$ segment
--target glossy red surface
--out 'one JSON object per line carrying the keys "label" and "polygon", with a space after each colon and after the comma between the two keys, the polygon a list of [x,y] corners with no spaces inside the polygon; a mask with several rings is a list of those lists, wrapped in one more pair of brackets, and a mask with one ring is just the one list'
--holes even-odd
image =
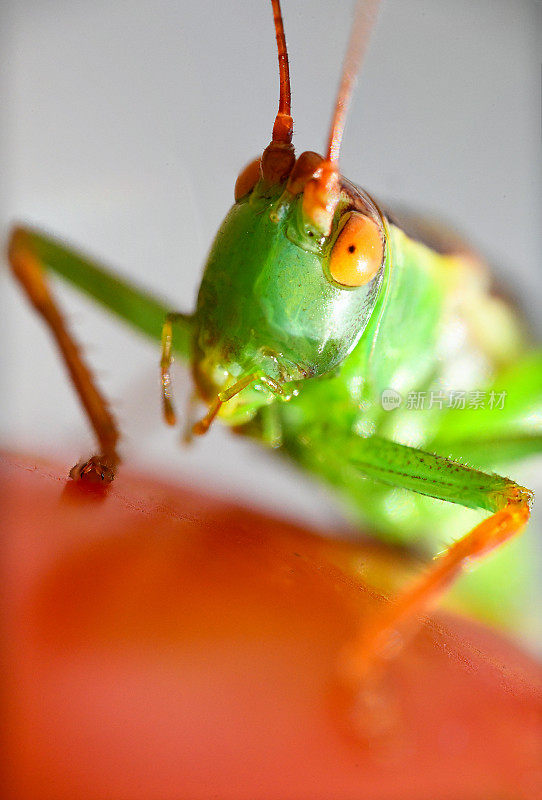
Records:
{"label": "glossy red surface", "polygon": [[535,798],[541,796],[542,682],[540,667],[505,640],[478,625],[449,616],[432,619],[390,667],[381,688],[373,695],[374,733],[358,741],[346,734],[345,709],[336,704],[336,662],[343,645],[383,601],[345,568],[371,556],[361,548],[328,541],[284,522],[123,470],[106,495],[84,492],[64,481],[65,470],[27,458],[6,457],[2,463],[4,590],[4,632],[8,773],[5,796],[19,800],[162,800],[174,799],[279,800],[438,798]]}

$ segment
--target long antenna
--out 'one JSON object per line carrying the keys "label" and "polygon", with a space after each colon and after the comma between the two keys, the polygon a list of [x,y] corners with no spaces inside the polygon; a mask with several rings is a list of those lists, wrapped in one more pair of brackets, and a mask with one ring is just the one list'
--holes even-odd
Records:
{"label": "long antenna", "polygon": [[291,115],[291,96],[288,54],[280,4],[280,0],[271,0],[272,6],[277,45],[279,68],[280,90],[278,112],[274,123],[272,141],[277,142],[290,142],[292,138],[293,122]]}
{"label": "long antenna", "polygon": [[347,112],[360,67],[365,54],[376,15],[379,0],[359,0],[356,6],[354,19],[345,58],[330,130],[327,154],[317,173],[306,185],[303,198],[303,211],[306,219],[322,234],[326,236],[330,233],[332,222],[340,197],[339,156]]}
{"label": "long antenna", "polygon": [[292,144],[293,120],[291,116],[291,103],[289,66],[285,35],[280,5],[280,0],[271,0],[276,37],[278,55],[280,88],[278,112],[276,116],[273,128],[272,140],[263,153],[260,164],[261,177],[270,184],[281,184],[286,181],[295,163],[294,149]]}
{"label": "long antenna", "polygon": [[357,4],[349,41],[343,64],[342,73],[329,135],[327,156],[326,160],[333,164],[338,165],[340,151],[346,118],[352,95],[363,59],[366,53],[371,34],[377,15],[379,0],[360,0]]}

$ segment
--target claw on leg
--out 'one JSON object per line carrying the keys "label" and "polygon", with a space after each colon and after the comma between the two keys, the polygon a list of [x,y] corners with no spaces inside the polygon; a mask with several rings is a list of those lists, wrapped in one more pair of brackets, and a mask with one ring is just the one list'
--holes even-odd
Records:
{"label": "claw on leg", "polygon": [[73,480],[92,484],[105,485],[113,481],[115,473],[115,467],[110,461],[103,456],[96,455],[84,461],[79,462],[70,470],[69,477]]}

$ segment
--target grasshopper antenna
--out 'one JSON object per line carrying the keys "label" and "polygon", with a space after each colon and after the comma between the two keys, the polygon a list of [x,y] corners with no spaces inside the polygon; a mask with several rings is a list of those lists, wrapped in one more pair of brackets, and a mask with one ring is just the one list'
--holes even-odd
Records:
{"label": "grasshopper antenna", "polygon": [[305,189],[303,210],[308,219],[325,235],[329,234],[332,221],[339,198],[340,189],[339,180],[339,157],[346,119],[350,103],[362,62],[367,51],[369,40],[377,15],[379,0],[359,0],[356,6],[354,20],[343,64],[342,73],[331,123],[326,157],[314,179],[308,183]]}
{"label": "grasshopper antenna", "polygon": [[291,96],[288,53],[280,4],[280,0],[271,0],[276,37],[279,69],[279,106],[273,127],[272,140],[262,155],[261,164],[261,172],[264,179],[271,183],[283,183],[289,175],[295,162],[294,148],[292,144],[293,126],[293,120],[291,114]]}
{"label": "grasshopper antenna", "polygon": [[278,55],[280,88],[278,112],[274,123],[272,142],[291,142],[293,130],[293,120],[291,116],[291,95],[289,69],[289,63],[284,28],[279,0],[271,0],[272,4]]}
{"label": "grasshopper antenna", "polygon": [[363,59],[367,51],[370,38],[377,14],[379,0],[366,0],[357,4],[354,20],[346,53],[333,116],[330,129],[326,161],[335,166],[338,172],[339,156],[347,113]]}

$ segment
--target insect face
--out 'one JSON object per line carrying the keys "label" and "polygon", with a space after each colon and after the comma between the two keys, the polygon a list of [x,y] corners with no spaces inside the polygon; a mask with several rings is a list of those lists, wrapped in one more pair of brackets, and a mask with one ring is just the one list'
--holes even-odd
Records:
{"label": "insect face", "polygon": [[[194,372],[199,391],[205,399],[211,399],[244,376],[255,373],[268,377],[280,386],[325,374],[334,369],[349,354],[363,332],[375,306],[385,269],[385,233],[382,218],[371,199],[345,182],[341,182],[329,233],[324,235],[307,212],[306,191],[323,160],[314,153],[303,153],[285,180],[273,184],[251,164],[240,176],[236,191],[247,190],[237,201],[222,224],[211,250],[200,289],[196,314]],[[269,387],[259,386],[259,404],[253,387],[244,391],[243,398],[256,406],[269,400]]]}

